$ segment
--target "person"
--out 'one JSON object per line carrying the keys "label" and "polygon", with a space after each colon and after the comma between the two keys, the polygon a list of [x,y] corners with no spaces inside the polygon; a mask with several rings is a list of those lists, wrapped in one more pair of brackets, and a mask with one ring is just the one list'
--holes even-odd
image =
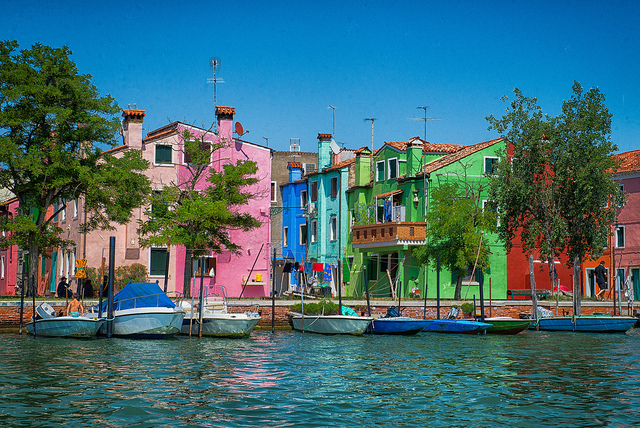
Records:
{"label": "person", "polygon": [[57,296],[60,298],[64,298],[71,297],[72,294],[66,281],[66,277],[62,276],[59,283],[57,287]]}
{"label": "person", "polygon": [[109,277],[106,275],[104,275],[103,278],[103,282],[101,287],[102,297],[108,297],[108,287]]}
{"label": "person", "polygon": [[72,299],[67,306],[66,311],[65,311],[67,316],[72,316],[76,317],[84,314],[84,308],[82,304],[78,299],[78,292],[73,292]]}
{"label": "person", "polygon": [[598,286],[599,290],[596,294],[596,299],[604,300],[604,298],[599,296],[607,291],[608,287],[608,283],[607,274],[605,267],[604,268],[605,262],[601,261],[599,265],[595,268],[595,272],[596,282]]}
{"label": "person", "polygon": [[94,297],[93,296],[94,290],[90,279],[85,279],[83,286],[83,292],[84,298]]}

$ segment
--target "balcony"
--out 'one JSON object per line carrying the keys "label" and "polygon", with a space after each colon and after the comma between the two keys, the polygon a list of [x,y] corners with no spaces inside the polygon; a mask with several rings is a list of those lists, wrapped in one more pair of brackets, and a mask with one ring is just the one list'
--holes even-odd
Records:
{"label": "balcony", "polygon": [[352,246],[355,248],[366,248],[404,245],[415,246],[426,244],[426,230],[427,224],[423,222],[388,222],[384,223],[356,226],[352,228]]}

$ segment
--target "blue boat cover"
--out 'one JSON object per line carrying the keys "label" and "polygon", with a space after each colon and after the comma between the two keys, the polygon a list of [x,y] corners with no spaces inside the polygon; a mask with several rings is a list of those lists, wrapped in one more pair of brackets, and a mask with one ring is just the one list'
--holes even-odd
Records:
{"label": "blue boat cover", "polygon": [[[129,282],[121,291],[114,295],[114,309],[119,310],[146,307],[165,307],[172,308],[176,306],[171,300],[155,282],[151,283],[137,283]],[[107,302],[103,302],[102,312],[107,312]]]}

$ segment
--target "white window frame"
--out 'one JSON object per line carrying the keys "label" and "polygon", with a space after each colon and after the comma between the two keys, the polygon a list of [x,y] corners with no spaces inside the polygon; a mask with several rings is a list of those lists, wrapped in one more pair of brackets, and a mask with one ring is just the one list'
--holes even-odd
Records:
{"label": "white window frame", "polygon": [[277,181],[271,181],[271,193],[272,193],[271,197],[271,201],[272,203],[276,203],[277,201]]}
{"label": "white window frame", "polygon": [[5,278],[5,255],[2,255],[1,258],[0,274],[0,278],[3,279]]}
{"label": "white window frame", "polygon": [[310,226],[310,230],[309,235],[310,239],[310,243],[316,243],[317,241],[318,229],[317,224],[317,220],[312,220]]}
{"label": "white window frame", "polygon": [[283,229],[283,237],[282,235],[283,242],[282,246],[284,247],[288,247],[288,226],[284,226]]}
{"label": "white window frame", "polygon": [[330,241],[336,241],[338,232],[337,227],[337,217],[333,215],[330,219],[329,223],[330,233]]}
{"label": "white window frame", "polygon": [[60,213],[61,222],[65,222],[66,220],[66,210],[67,208],[66,203],[63,199],[62,203],[63,207],[64,207]]}
{"label": "white window frame", "polygon": [[[308,245],[307,244],[308,236],[308,231],[307,224],[300,224],[299,227],[299,240],[298,238],[299,245],[304,246]],[[304,235],[302,231],[303,227],[305,231]],[[303,235],[306,238],[303,242]]]}
{"label": "white window frame", "polygon": [[[391,158],[387,160],[387,179],[395,179],[398,177],[399,173],[399,165],[397,157],[395,158]],[[392,163],[395,164],[395,175],[393,178],[391,175],[391,167]]]}
{"label": "white window frame", "polygon": [[[375,177],[375,181],[377,182],[384,181],[385,179],[386,174],[385,165],[385,161],[383,160],[376,162]],[[379,177],[378,166],[378,165],[382,164],[383,169],[382,172],[382,178]]]}
{"label": "white window frame", "polygon": [[73,218],[76,219],[78,218],[78,201],[76,198],[73,202]]}
{"label": "white window frame", "polygon": [[[625,248],[625,242],[626,238],[625,227],[624,225],[618,225],[615,229],[615,235],[614,233],[615,239],[615,248]],[[622,233],[622,246],[619,245],[619,231],[623,232]]]}
{"label": "white window frame", "polygon": [[[483,159],[483,170],[484,174],[485,174],[489,173],[486,170],[486,160],[489,159],[494,159],[497,161],[493,164],[496,164],[500,162],[500,158],[497,156],[484,156]],[[493,172],[492,170],[492,174],[493,176]]]}
{"label": "white window frame", "polygon": [[307,190],[301,190],[300,195],[300,204],[301,208],[305,209],[308,203],[308,194]]}

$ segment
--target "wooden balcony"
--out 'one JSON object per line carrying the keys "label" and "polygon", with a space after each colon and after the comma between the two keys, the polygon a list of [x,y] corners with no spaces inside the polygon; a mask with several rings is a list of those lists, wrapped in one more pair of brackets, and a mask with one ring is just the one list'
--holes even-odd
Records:
{"label": "wooden balcony", "polygon": [[416,246],[425,244],[426,240],[426,228],[427,224],[423,222],[390,222],[376,224],[357,226],[352,227],[352,246],[355,248],[362,248],[381,247],[403,245]]}

